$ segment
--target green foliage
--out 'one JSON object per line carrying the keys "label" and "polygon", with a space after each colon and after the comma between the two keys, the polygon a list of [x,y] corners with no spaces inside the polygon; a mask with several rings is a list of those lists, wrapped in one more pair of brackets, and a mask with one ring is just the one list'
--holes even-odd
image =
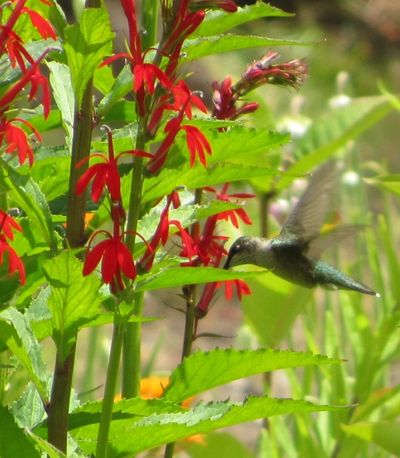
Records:
{"label": "green foliage", "polygon": [[[200,403],[189,410],[185,410],[174,404],[160,400],[150,400],[132,399],[115,403],[113,411],[113,421],[111,427],[109,441],[109,452],[113,456],[123,453],[136,453],[149,449],[196,434],[209,432],[220,428],[258,419],[272,416],[298,412],[311,412],[337,410],[337,407],[317,406],[307,402],[282,399],[262,398],[250,397],[243,402],[236,403],[228,401],[210,403],[206,404]],[[71,433],[78,442],[85,453],[93,453],[93,447],[97,433],[96,423],[99,419],[100,403],[81,407],[76,413],[71,415]]]}
{"label": "green foliage", "polygon": [[49,283],[51,290],[48,305],[52,316],[53,334],[53,338],[59,353],[62,360],[66,357],[71,347],[75,341],[78,330],[89,322],[98,317],[101,297],[98,293],[100,282],[95,276],[82,277],[82,264],[75,257],[71,251],[66,251],[46,262],[43,268],[44,274]]}
{"label": "green foliage", "polygon": [[105,57],[111,54],[112,50],[112,40],[114,37],[110,27],[108,15],[104,8],[93,8],[89,9],[85,9],[80,16],[79,23],[65,28],[65,34],[66,40],[64,44],[64,48],[66,53],[77,107],[80,107],[84,91],[88,82],[93,76],[96,69]]}
{"label": "green foliage", "polygon": [[0,422],[2,426],[0,434],[0,455],[4,457],[21,456],[28,458],[39,458],[40,454],[29,440],[24,431],[17,426],[13,417],[6,407],[0,405]]}
{"label": "green foliage", "polygon": [[17,359],[25,368],[39,393],[43,401],[47,400],[47,375],[45,367],[41,357],[41,349],[33,334],[26,317],[15,309],[11,307],[0,313],[0,339],[8,348]]}
{"label": "green foliage", "polygon": [[187,358],[172,372],[170,382],[163,395],[164,399],[177,403],[182,402],[187,398],[235,380],[257,374],[279,369],[313,365],[333,364],[340,362],[323,356],[289,351],[280,351],[265,349],[254,351],[245,350],[239,351],[231,349],[225,350],[217,349],[207,353],[200,352],[192,354]]}
{"label": "green foliage", "polygon": [[[102,285],[98,272],[82,277],[84,245],[73,251],[64,240],[67,210],[76,190],[70,188],[72,138],[88,128],[80,124],[81,110],[90,106],[96,128],[106,121],[112,128],[115,154],[138,148],[154,153],[165,138],[167,122],[177,115],[176,108],[165,110],[158,132],[142,131],[149,120],[138,114],[132,84],[137,82],[128,64],[113,77],[114,68],[98,66],[112,53],[113,34],[106,7],[84,9],[77,23],[69,26],[58,4],[50,6],[40,0],[30,0],[25,4],[52,22],[60,40],[43,40],[25,12],[16,26],[34,60],[51,47],[46,57],[54,106],[45,121],[41,106],[19,110],[19,106],[7,106],[1,116],[20,116],[45,135],[44,146],[36,147],[34,166],[18,166],[16,158],[2,155],[0,177],[0,209],[13,213],[24,231],[9,241],[2,237],[22,258],[27,271],[26,285],[20,285],[16,274],[11,278],[7,269],[11,256],[0,246],[0,426],[0,456],[54,457],[94,455],[105,402],[71,403],[68,420],[70,450],[65,455],[47,441],[50,378],[45,362],[52,358],[46,338],[51,336],[56,346],[56,367],[63,367],[80,332],[86,328],[77,371],[85,383],[79,400],[93,399],[107,366],[96,332],[116,323],[124,339],[124,367],[134,360],[136,374],[129,373],[127,378],[140,377],[140,324],[156,320],[142,313],[143,298],[159,299],[159,290],[177,288],[183,291],[187,310],[196,304],[194,297],[188,298],[186,292],[196,285],[245,279],[253,293],[242,298],[243,319],[249,326],[252,340],[268,348],[238,350],[232,349],[196,350],[173,369],[160,399],[129,398],[111,404],[115,392],[109,388],[110,371],[117,381],[119,356],[110,358],[104,396],[112,414],[108,444],[109,457],[129,456],[198,434],[206,435],[204,444],[186,444],[182,446],[192,458],[228,456],[246,458],[257,455],[228,433],[216,434],[218,429],[250,421],[268,418],[268,428],[262,429],[259,456],[283,457],[382,456],[386,453],[398,454],[400,388],[393,385],[393,370],[399,355],[400,296],[397,225],[398,209],[380,193],[376,207],[383,213],[376,218],[366,214],[366,194],[358,184],[342,196],[349,212],[337,215],[348,223],[372,221],[378,230],[366,232],[366,243],[359,242],[343,257],[336,253],[339,264],[358,278],[372,276],[371,282],[382,295],[380,301],[347,292],[314,293],[276,278],[272,272],[227,270],[211,267],[184,267],[174,248],[176,227],[169,228],[170,243],[158,248],[152,269],[130,281],[122,276],[128,288],[122,293],[114,284]],[[186,132],[180,130],[161,170],[154,175],[147,171],[146,162],[125,156],[119,165],[122,181],[122,199],[128,217],[119,228],[122,239],[136,231],[149,243],[158,227],[166,196],[176,189],[184,205],[170,209],[169,216],[193,234],[213,215],[242,208],[239,198],[221,202],[210,192],[197,199],[197,189],[233,182],[240,192],[252,189],[268,197],[268,205],[299,177],[303,177],[330,158],[339,155],[358,173],[379,169],[364,167],[353,148],[354,141],[394,109],[399,110],[399,99],[381,86],[381,96],[350,98],[347,105],[314,115],[308,130],[298,138],[274,130],[272,116],[247,125],[243,121],[186,115],[184,124],[202,131],[213,149],[206,166],[197,162],[191,167]],[[259,36],[252,20],[270,18],[284,18],[291,15],[260,1],[231,13],[210,10],[198,30],[183,42],[178,63],[190,63],[208,56],[258,47],[282,46],[305,46],[300,40]],[[244,395],[240,402],[191,400],[212,389],[259,374],[264,376],[263,392],[271,392],[271,397]],[[141,34],[146,63],[158,64],[163,69],[168,56],[155,53],[155,37],[163,36],[156,24],[158,2],[153,2],[142,17],[146,34]],[[110,197],[85,205],[95,215],[85,233],[85,240],[95,230],[112,230]],[[0,60],[0,95],[4,95],[23,74],[18,65],[12,66],[6,54]],[[364,180],[384,193],[400,194],[400,175],[385,172]],[[90,151],[109,152],[108,138],[95,132]],[[275,376],[283,377],[289,399],[274,398]],[[85,91],[90,80],[98,92],[83,107]],[[133,250],[137,262],[146,246],[138,235]],[[158,85],[155,92],[144,97],[146,108],[151,107],[162,88]],[[139,178],[132,169],[140,162],[142,168]],[[286,345],[306,352],[275,349]],[[135,191],[138,195],[138,209],[131,205]],[[178,66],[175,74],[191,72]],[[226,72],[211,76],[222,81]],[[64,128],[62,141],[55,133]],[[223,224],[218,225],[216,235],[222,234]],[[2,154],[8,141],[1,139]],[[5,4],[4,19],[11,13]],[[239,103],[250,101],[248,93]]]}
{"label": "green foliage", "polygon": [[199,284],[226,280],[243,279],[247,279],[260,274],[259,271],[250,272],[232,271],[208,267],[188,267],[184,269],[180,268],[167,268],[145,274],[139,277],[137,283],[136,291],[143,291],[181,286],[189,284]]}
{"label": "green foliage", "polygon": [[252,5],[247,5],[242,8],[238,8],[238,11],[234,14],[230,14],[224,11],[210,11],[203,22],[198,29],[194,32],[193,36],[207,36],[225,33],[226,32],[236,27],[254,20],[269,17],[287,17],[292,15],[266,3],[257,2]]}

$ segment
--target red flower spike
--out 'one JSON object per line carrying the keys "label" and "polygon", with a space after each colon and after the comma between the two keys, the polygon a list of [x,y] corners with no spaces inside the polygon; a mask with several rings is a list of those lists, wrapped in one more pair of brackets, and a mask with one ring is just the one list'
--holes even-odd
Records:
{"label": "red flower spike", "polygon": [[2,232],[6,238],[10,239],[8,240],[13,240],[14,238],[13,230],[18,230],[16,231],[22,232],[22,229],[20,225],[7,213],[0,209],[0,233]]}
{"label": "red flower spike", "polygon": [[4,235],[0,235],[0,264],[4,263],[3,262],[3,257],[5,253],[7,254],[9,266],[8,268],[8,272],[10,275],[16,272],[19,276],[20,283],[21,285],[25,284],[26,280],[26,275],[24,266],[22,261],[15,251],[8,243]]}

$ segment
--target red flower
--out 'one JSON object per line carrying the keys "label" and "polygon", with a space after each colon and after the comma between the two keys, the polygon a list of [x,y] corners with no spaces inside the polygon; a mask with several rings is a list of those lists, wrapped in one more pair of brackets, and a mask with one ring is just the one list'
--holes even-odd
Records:
{"label": "red flower", "polygon": [[4,142],[7,144],[5,152],[11,154],[18,154],[19,162],[22,165],[28,157],[30,167],[32,166],[34,158],[32,148],[26,132],[21,128],[15,125],[15,121],[21,122],[31,129],[34,135],[38,141],[41,141],[41,137],[38,131],[27,121],[21,118],[15,118],[8,120],[0,118],[0,145]]}
{"label": "red flower", "polygon": [[33,10],[27,7],[23,7],[21,11],[29,16],[33,26],[37,29],[40,34],[44,39],[49,38],[56,40],[57,38],[55,31],[52,25],[44,18],[40,14]]}
{"label": "red flower", "polygon": [[243,294],[244,295],[248,295],[252,293],[249,287],[243,280],[237,279],[235,280],[226,280],[221,282],[217,282],[217,288],[223,286],[224,286],[225,290],[225,297],[227,300],[231,300],[233,296],[233,287],[235,287],[238,298],[241,299]]}
{"label": "red flower", "polygon": [[220,85],[217,81],[213,81],[213,101],[214,105],[213,116],[219,119],[227,119],[233,120],[242,115],[256,111],[259,106],[256,102],[242,103],[240,107],[236,106],[239,94],[236,91],[236,86],[232,86],[232,81],[230,77],[226,77]]}
{"label": "red flower", "polygon": [[18,273],[21,285],[26,282],[26,275],[24,266],[22,261],[19,257],[15,251],[8,243],[4,235],[0,234],[0,264],[4,263],[3,262],[3,257],[5,253],[8,255],[8,261],[9,265],[8,272],[10,275],[16,272]]}
{"label": "red flower", "polygon": [[8,270],[9,274],[16,272],[18,272],[21,284],[24,284],[26,280],[26,276],[24,266],[21,260],[13,248],[9,244],[7,239],[12,240],[14,239],[13,229],[22,232],[22,228],[12,217],[2,210],[0,208],[0,264],[4,263],[3,262],[3,257],[6,252],[7,254],[9,266]]}
{"label": "red flower", "polygon": [[0,232],[3,232],[4,236],[10,240],[14,240],[13,230],[16,230],[22,232],[22,228],[21,227],[12,217],[2,210],[0,208]]}
{"label": "red flower", "polygon": [[77,164],[77,167],[79,167],[92,157],[99,157],[105,162],[101,163],[97,163],[91,166],[82,174],[77,183],[76,193],[79,194],[83,193],[91,180],[93,179],[91,194],[92,200],[97,203],[105,187],[108,189],[111,199],[115,201],[121,201],[120,178],[117,162],[119,158],[127,154],[144,157],[152,157],[152,155],[143,151],[137,150],[126,151],[119,154],[115,157],[112,139],[112,134],[110,130],[107,131],[109,152],[108,158],[104,153],[95,153],[84,159]]}
{"label": "red flower", "polygon": [[156,251],[160,244],[164,246],[168,240],[169,234],[169,227],[172,225],[178,229],[178,233],[181,238],[183,246],[181,256],[184,251],[184,256],[190,258],[196,254],[192,239],[188,232],[183,227],[179,221],[169,219],[169,211],[171,204],[176,208],[177,200],[177,193],[174,192],[167,197],[167,202],[161,213],[159,223],[156,230],[149,243],[145,252],[140,261],[141,266],[147,271],[150,270],[155,258]]}
{"label": "red flower", "polygon": [[109,238],[97,244],[92,250],[87,253],[83,269],[83,275],[85,276],[90,274],[97,266],[101,259],[101,272],[103,280],[107,284],[112,282],[115,279],[120,289],[123,289],[121,273],[133,280],[136,276],[136,270],[132,256],[127,246],[118,238],[114,237],[110,234],[106,233]]}
{"label": "red flower", "polygon": [[179,128],[186,132],[186,140],[187,144],[190,154],[190,167],[194,166],[196,159],[198,155],[200,163],[204,166],[206,166],[206,158],[205,153],[211,155],[211,147],[207,139],[201,131],[197,127],[189,125],[184,125]]}
{"label": "red flower", "polygon": [[[223,220],[227,221],[230,220],[234,227],[238,228],[239,226],[238,218],[242,220],[244,223],[249,225],[252,224],[251,220],[243,208],[239,208],[237,209],[229,210],[218,213],[217,218],[219,220]],[[215,193],[218,200],[229,202],[233,199],[245,199],[255,197],[255,194],[244,193],[240,193],[226,194],[230,183],[226,183],[223,187],[219,193],[212,187],[205,187],[204,189],[211,192]]]}
{"label": "red flower", "polygon": [[183,110],[188,119],[192,119],[192,108],[195,107],[207,114],[207,109],[202,99],[191,91],[183,80],[180,80],[173,86],[172,91],[159,97],[156,107],[153,110],[150,121],[148,124],[148,132],[154,135],[157,129],[164,111],[167,110],[171,110],[180,112],[183,108]]}

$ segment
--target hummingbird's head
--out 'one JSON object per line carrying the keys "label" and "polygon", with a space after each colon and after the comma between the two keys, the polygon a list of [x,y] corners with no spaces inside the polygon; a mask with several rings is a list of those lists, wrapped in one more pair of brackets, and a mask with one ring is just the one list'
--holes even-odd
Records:
{"label": "hummingbird's head", "polygon": [[245,264],[250,264],[254,263],[256,250],[256,238],[247,236],[242,236],[237,239],[230,248],[227,259],[224,266],[224,269],[228,269],[235,266]]}

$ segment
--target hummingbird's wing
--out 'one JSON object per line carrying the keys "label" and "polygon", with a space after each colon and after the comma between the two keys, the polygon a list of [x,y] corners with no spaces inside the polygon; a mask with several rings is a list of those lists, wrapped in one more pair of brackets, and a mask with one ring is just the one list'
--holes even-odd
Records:
{"label": "hummingbird's wing", "polygon": [[311,177],[308,186],[283,225],[280,235],[286,238],[290,238],[305,242],[316,238],[319,234],[322,225],[330,208],[333,184],[334,184],[336,173],[335,163],[332,161],[328,161],[317,170]]}
{"label": "hummingbird's wing", "polygon": [[329,248],[333,245],[340,242],[349,237],[353,235],[365,227],[362,225],[348,225],[340,226],[325,234],[323,234],[312,240],[308,244],[306,251],[307,256],[314,259],[318,259],[323,251]]}

